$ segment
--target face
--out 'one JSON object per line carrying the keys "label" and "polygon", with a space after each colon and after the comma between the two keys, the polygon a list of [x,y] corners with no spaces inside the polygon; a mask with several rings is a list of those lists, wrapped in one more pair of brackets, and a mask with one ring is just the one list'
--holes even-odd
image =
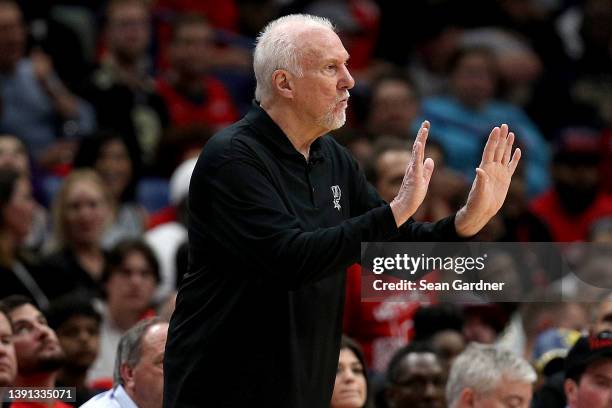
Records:
{"label": "face", "polygon": [[140,361],[132,368],[124,366],[122,373],[125,383],[126,390],[137,406],[151,408],[161,408],[163,396],[163,359],[168,327],[167,323],[155,325],[149,328],[142,339],[142,348]]}
{"label": "face", "polygon": [[0,168],[8,168],[13,169],[24,175],[29,175],[29,162],[24,145],[16,138],[8,136],[0,137]]}
{"label": "face", "polygon": [[610,298],[601,302],[597,310],[597,312],[594,326],[593,327],[593,334],[596,334],[606,330],[612,331],[612,296]]}
{"label": "face", "polygon": [[478,108],[488,101],[494,96],[495,90],[495,78],[493,72],[493,62],[487,55],[480,53],[472,53],[462,57],[455,68],[451,75],[451,87],[454,95],[466,105],[473,108]]}
{"label": "face", "polygon": [[592,364],[586,369],[577,385],[573,380],[567,380],[565,385],[568,404],[569,408],[608,408],[612,406],[612,359],[609,358]]}
{"label": "face", "polygon": [[376,185],[377,191],[384,200],[389,203],[395,198],[401,186],[411,155],[408,151],[391,150],[384,153],[379,157],[376,163],[377,178]]}
{"label": "face", "polygon": [[529,408],[532,396],[532,384],[504,379],[503,378],[500,384],[492,393],[485,395],[474,394],[472,408]]}
{"label": "face", "polygon": [[130,61],[134,61],[143,57],[149,44],[150,30],[150,18],[149,11],[142,5],[136,2],[131,2],[113,6],[109,13],[109,17],[107,31],[108,46],[118,58]]}
{"label": "face", "polygon": [[434,348],[442,360],[446,373],[448,373],[453,361],[466,347],[465,340],[460,332],[453,330],[443,330],[433,336],[431,343]]}
{"label": "face", "polygon": [[410,136],[410,126],[413,120],[418,115],[418,100],[414,91],[409,84],[399,80],[389,79],[380,83],[373,93],[369,119],[369,127],[371,132],[378,136],[394,136],[406,139]]}
{"label": "face", "polygon": [[128,253],[119,267],[113,271],[106,285],[109,307],[113,309],[140,312],[144,312],[150,305],[156,285],[155,275],[151,266],[141,252],[135,250]]}
{"label": "face", "polygon": [[298,111],[302,112],[302,117],[312,128],[324,133],[341,127],[345,122],[349,91],[354,85],[354,81],[347,68],[348,54],[337,35],[330,30],[317,29],[308,31],[301,35],[304,44],[308,44],[305,48],[300,59],[303,72],[303,77],[291,76],[292,90],[289,95]]}
{"label": "face", "polygon": [[331,408],[360,408],[364,406],[367,396],[367,387],[364,372],[364,368],[355,354],[350,348],[345,348],[340,351],[339,361],[331,403]]}
{"label": "face", "polygon": [[34,201],[32,194],[30,182],[27,178],[22,177],[17,180],[13,194],[8,204],[3,211],[3,215],[6,226],[17,243],[23,242],[29,233],[32,224],[34,209]]}
{"label": "face", "polygon": [[392,408],[424,408],[428,407],[441,408],[445,405],[444,393],[445,379],[442,366],[436,355],[432,353],[427,352],[423,353],[409,353],[400,364],[400,373],[395,384],[391,385],[386,392],[388,404]]}
{"label": "face", "polygon": [[109,204],[106,199],[102,190],[95,182],[88,180],[80,180],[72,184],[66,195],[65,210],[65,223],[67,234],[69,239],[78,244],[97,244],[101,238],[111,214]]}
{"label": "face", "polygon": [[26,376],[43,372],[52,372],[58,370],[62,365],[64,361],[64,354],[61,348],[55,332],[49,327],[45,318],[40,311],[30,304],[26,304],[15,309],[10,313],[10,317],[14,331],[14,343],[18,364],[18,371],[20,375]]}
{"label": "face", "polygon": [[12,385],[16,375],[17,370],[17,366],[13,335],[10,323],[3,313],[0,313],[0,387],[4,387]]}
{"label": "face", "polygon": [[204,23],[198,24],[194,23],[183,26],[179,28],[173,41],[170,48],[172,66],[180,76],[194,77],[198,77],[206,72],[210,64],[211,55],[214,37],[214,33],[210,27]]}
{"label": "face", "polygon": [[133,175],[132,172],[132,163],[127,149],[124,143],[117,138],[108,142],[101,147],[99,154],[94,166],[96,170],[100,175],[108,187],[111,193],[116,200],[120,200],[121,196],[129,184]]}
{"label": "face", "polygon": [[94,318],[84,315],[75,315],[64,322],[57,330],[57,335],[61,346],[65,353],[67,363],[75,367],[85,370],[89,368],[93,363],[97,356],[99,348],[99,324]]}
{"label": "face", "polygon": [[0,7],[0,70],[7,71],[12,70],[16,64],[23,56],[25,47],[25,30],[23,25],[21,13],[16,6],[8,4],[2,4]]}

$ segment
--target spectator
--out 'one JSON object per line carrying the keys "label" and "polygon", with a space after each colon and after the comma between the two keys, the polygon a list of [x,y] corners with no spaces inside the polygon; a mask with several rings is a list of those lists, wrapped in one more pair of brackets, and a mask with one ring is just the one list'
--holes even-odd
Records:
{"label": "spectator", "polygon": [[535,199],[531,204],[531,210],[547,224],[554,240],[562,242],[583,241],[587,239],[589,226],[596,220],[612,214],[612,196],[604,192],[601,187],[602,176],[599,172],[598,166],[601,159],[599,139],[599,134],[591,129],[567,129],[558,139],[553,159],[552,170],[553,187]]}
{"label": "spectator", "polygon": [[168,324],[159,318],[151,318],[143,321],[133,327],[122,336],[118,345],[113,373],[114,387],[110,390],[94,397],[81,407],[83,408],[131,407],[142,408],[162,408],[163,380],[163,364],[164,352],[168,328]]}
{"label": "spectator", "polygon": [[102,240],[102,246],[106,249],[112,248],[116,244],[123,239],[139,237],[144,230],[146,214],[144,207],[135,201],[136,188],[139,176],[138,168],[136,164],[137,159],[131,156],[125,142],[118,134],[111,132],[100,132],[90,138],[83,139],[74,163],[75,168],[89,167],[94,169],[100,176],[108,188],[112,200],[111,207],[113,211],[113,220],[106,231]]}
{"label": "spectator", "polygon": [[100,289],[99,284],[105,264],[105,253],[102,247],[102,237],[111,219],[111,198],[104,182],[92,169],[74,170],[67,178],[65,178],[56,195],[52,206],[53,228],[50,245],[53,252],[42,260],[42,268],[45,273],[45,289],[51,299],[76,290],[84,290],[93,295],[99,295]]}
{"label": "spectator", "polygon": [[518,408],[528,408],[532,397],[532,385],[536,380],[536,373],[527,361],[517,356],[510,351],[493,346],[474,343],[469,346],[453,363],[446,388],[446,397],[450,408],[502,406],[510,406]]}
{"label": "spectator", "polygon": [[474,168],[480,163],[480,149],[493,123],[508,123],[511,130],[516,133],[518,142],[524,146],[526,162],[526,172],[527,192],[530,197],[543,191],[548,185],[549,148],[537,128],[520,108],[495,99],[498,75],[493,54],[486,48],[474,48],[459,49],[449,63],[449,92],[445,95],[426,98],[422,104],[422,116],[433,123],[431,138],[439,141],[448,155],[447,162],[450,167],[461,172],[467,177],[473,177]]}
{"label": "spectator", "polygon": [[106,34],[105,38],[108,52],[101,64],[93,73],[89,82],[84,89],[84,95],[96,108],[99,123],[102,128],[115,130],[123,138],[132,156],[139,159],[138,168],[142,165],[152,166],[158,144],[168,123],[168,115],[164,101],[155,91],[154,82],[147,72],[147,50],[150,40],[150,12],[145,0],[110,0],[106,10]]}
{"label": "spectator", "polygon": [[9,169],[0,170],[0,273],[2,283],[0,287],[0,298],[14,294],[30,295],[41,308],[49,305],[47,295],[43,292],[42,283],[33,266],[32,260],[21,251],[21,247],[29,233],[31,227],[34,208],[34,203],[31,194],[30,180]]}
{"label": "spectator", "polygon": [[609,408],[612,404],[612,331],[604,331],[603,332],[579,339],[569,352],[566,358],[566,368],[564,388],[569,408]]}
{"label": "spectator", "polygon": [[[13,334],[10,322],[8,318],[4,312],[0,311],[0,387],[7,387],[13,385],[17,372],[17,364],[13,339]],[[1,390],[0,392],[0,398],[3,397]]]}
{"label": "spectator", "polygon": [[154,291],[160,280],[158,263],[151,249],[140,240],[127,240],[119,243],[109,254],[107,265],[102,276],[101,280],[106,296],[100,333],[100,351],[97,358],[88,374],[90,380],[99,381],[112,376],[113,363],[120,337],[140,320],[155,315],[155,311],[151,308]]}
{"label": "spectator", "polygon": [[422,343],[412,343],[396,352],[389,365],[387,372],[387,387],[385,391],[386,402],[390,408],[401,408],[424,407],[440,408],[445,406],[444,392],[445,376],[441,361],[432,349]]}
{"label": "spectator", "polygon": [[[6,134],[0,134],[0,169],[11,169],[23,176],[29,179],[33,184],[35,180],[32,173],[30,161],[26,147],[22,141],[14,135]],[[41,249],[48,234],[48,215],[46,209],[34,200],[34,207],[33,220],[29,234],[23,245],[30,250],[37,252]]]}
{"label": "spectator", "polygon": [[97,356],[99,349],[99,340],[101,316],[94,308],[92,300],[77,293],[70,293],[52,303],[47,314],[49,325],[56,333],[61,346],[66,356],[66,362],[58,374],[56,384],[60,387],[76,387],[76,393],[75,402],[70,404],[78,407],[91,398],[96,392],[86,384],[87,373]]}
{"label": "spectator", "polygon": [[[59,370],[65,362],[65,357],[54,330],[48,326],[46,318],[30,299],[22,296],[16,295],[1,299],[0,308],[8,317],[12,325],[14,336],[14,343],[18,366],[17,376],[13,385],[19,387],[52,388],[56,386],[56,378]],[[13,402],[9,408],[34,408],[38,406],[35,402]],[[70,408],[71,406],[55,399],[49,406],[56,408]]]}
{"label": "spectator", "polygon": [[159,302],[168,297],[177,287],[178,280],[176,259],[179,247],[183,244],[187,242],[187,201],[190,179],[196,164],[197,158],[193,158],[187,160],[176,169],[170,181],[170,199],[176,209],[177,216],[175,221],[167,222],[148,231],[145,235],[144,239],[150,245],[156,256],[160,265],[160,269],[161,283],[158,288],[154,299]]}
{"label": "spectator", "polygon": [[612,216],[599,219],[592,224],[589,229],[588,240],[590,242],[605,244],[612,244]]}
{"label": "spectator", "polygon": [[334,388],[330,408],[364,408],[371,407],[371,399],[369,387],[368,375],[363,354],[359,345],[353,340],[345,336],[341,340],[339,359]]}
{"label": "spectator", "polygon": [[0,126],[6,131],[16,135],[23,140],[36,159],[43,165],[49,168],[62,163],[69,163],[75,147],[74,142],[69,140],[81,133],[91,131],[95,125],[95,114],[90,106],[73,95],[63,84],[55,73],[49,57],[35,48],[29,57],[25,56],[26,34],[21,12],[15,1],[3,0],[0,4],[0,90],[2,102],[2,112],[0,118]]}
{"label": "spectator", "polygon": [[376,137],[387,136],[396,137],[403,141],[408,147],[408,140],[412,139],[414,134],[412,125],[420,110],[420,99],[415,84],[409,77],[398,74],[388,74],[375,79],[370,88],[369,108],[367,117],[367,127],[369,132]]}
{"label": "spectator", "polygon": [[207,20],[200,16],[192,14],[178,17],[172,30],[172,38],[170,44],[170,70],[167,76],[159,79],[157,83],[157,90],[164,99],[170,115],[172,126],[181,126],[197,124],[205,125],[214,130],[218,130],[232,123],[238,119],[238,112],[232,101],[229,93],[221,82],[209,74],[210,67],[214,49],[213,41],[214,33]]}

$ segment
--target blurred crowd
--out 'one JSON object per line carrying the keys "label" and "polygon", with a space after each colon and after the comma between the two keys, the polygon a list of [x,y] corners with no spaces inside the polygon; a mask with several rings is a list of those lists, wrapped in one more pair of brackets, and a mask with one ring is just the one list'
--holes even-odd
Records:
{"label": "blurred crowd", "polygon": [[[426,155],[434,159],[436,168],[425,201],[414,218],[426,222],[450,215],[463,204],[490,128],[508,123],[524,155],[503,208],[475,239],[504,242],[586,242],[610,246],[612,240],[612,2],[608,0],[427,0],[409,3],[384,0],[116,0],[78,1],[0,0],[0,300],[0,385],[77,387],[77,407],[96,394],[99,401],[128,398],[141,408],[161,406],[161,364],[166,331],[180,281],[187,268],[187,194],[196,159],[213,133],[245,115],[253,102],[252,50],[257,33],[273,18],[298,11],[330,18],[351,55],[349,67],[357,82],[351,93],[347,125],[333,134],[351,152],[383,199],[392,201],[401,183],[415,133],[424,118],[432,122]],[[361,268],[357,264],[348,269],[343,341],[332,407],[468,406],[495,393],[498,383],[517,383],[513,396],[499,396],[511,407],[527,406],[534,386],[533,407],[612,407],[612,363],[608,330],[612,330],[612,285],[590,297],[601,301],[584,304],[579,297],[562,302],[503,303],[456,306],[431,302],[360,302]],[[612,277],[610,251],[575,255],[575,266]],[[544,273],[522,283],[537,295],[548,279]],[[604,357],[589,384],[591,354]],[[516,255],[505,260],[520,269],[530,260]],[[579,348],[574,360],[565,358],[572,346]]]}

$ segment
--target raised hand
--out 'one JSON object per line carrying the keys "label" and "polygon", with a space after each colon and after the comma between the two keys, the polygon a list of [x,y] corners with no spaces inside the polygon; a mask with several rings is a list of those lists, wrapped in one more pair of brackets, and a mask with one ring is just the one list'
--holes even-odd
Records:
{"label": "raised hand", "polygon": [[509,132],[508,125],[504,124],[499,127],[495,127],[491,132],[484,149],[480,165],[476,170],[476,177],[473,183],[465,206],[458,211],[455,220],[455,226],[459,235],[467,237],[477,234],[500,209],[504,201],[513,175],[521,156],[521,151],[517,148],[512,155],[512,148],[514,140],[514,134]]}
{"label": "raised hand", "polygon": [[390,204],[396,223],[398,227],[405,223],[417,210],[425,198],[430,180],[434,169],[434,161],[430,158],[424,159],[425,146],[430,126],[429,121],[423,121],[413,145],[411,159],[407,167],[400,190],[397,195]]}

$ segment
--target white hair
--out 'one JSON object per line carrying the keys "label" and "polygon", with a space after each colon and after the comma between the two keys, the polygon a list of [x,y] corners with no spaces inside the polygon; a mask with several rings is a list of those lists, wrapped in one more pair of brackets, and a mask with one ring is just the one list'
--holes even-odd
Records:
{"label": "white hair", "polygon": [[257,37],[253,64],[256,81],[255,99],[261,103],[262,98],[270,97],[273,93],[272,76],[275,70],[283,69],[299,77],[303,75],[300,59],[302,49],[305,44],[297,44],[297,38],[299,34],[308,29],[328,29],[335,31],[333,24],[326,18],[305,14],[293,14],[281,17],[267,24]]}
{"label": "white hair", "polygon": [[446,396],[449,408],[455,407],[463,390],[469,388],[479,395],[487,395],[496,389],[502,381],[517,381],[531,384],[535,382],[537,378],[535,371],[528,362],[511,351],[497,346],[472,343],[456,358],[451,367],[446,387]]}

